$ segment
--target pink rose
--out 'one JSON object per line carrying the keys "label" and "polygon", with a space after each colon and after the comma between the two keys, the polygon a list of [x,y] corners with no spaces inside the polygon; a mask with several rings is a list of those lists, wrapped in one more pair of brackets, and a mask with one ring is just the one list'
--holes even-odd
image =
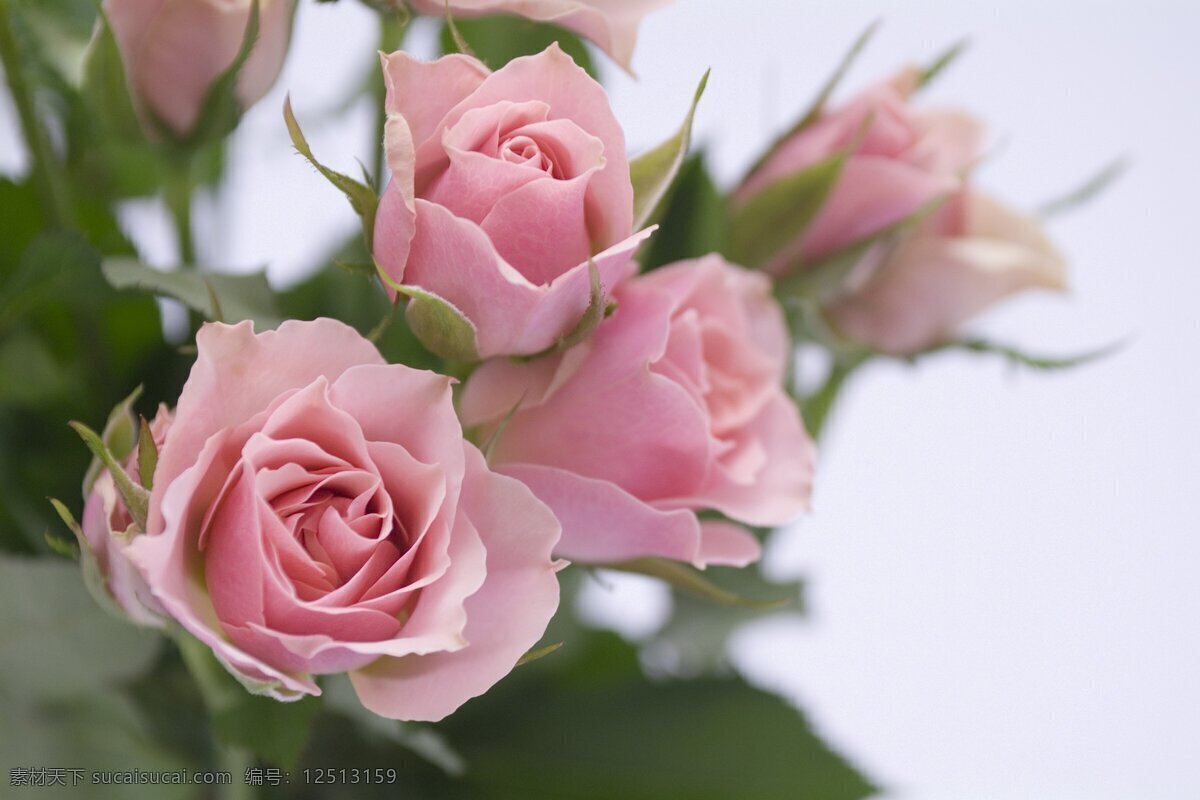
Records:
{"label": "pink rose", "polygon": [[853,147],[826,201],[801,238],[772,259],[767,268],[777,275],[789,269],[798,256],[802,262],[813,262],[868,237],[909,216],[933,200],[949,195],[961,187],[962,173],[980,157],[984,129],[978,121],[964,113],[950,110],[916,111],[909,104],[918,78],[913,70],[904,71],[890,81],[871,87],[842,107],[825,113],[779,146],[735,192],[735,201],[742,203],[774,183]]}
{"label": "pink rose", "polygon": [[[672,0],[450,0],[449,7],[453,16],[472,17],[490,14],[511,13],[541,22],[549,22],[572,31],[596,44],[625,69],[629,70],[640,22],[646,14],[669,4]],[[409,0],[412,7],[420,13],[438,16],[446,15],[446,2],[437,0]]]}
{"label": "pink rose", "polygon": [[[105,0],[103,7],[121,52],[131,93],[142,110],[166,123],[176,134],[187,135],[195,126],[212,85],[233,63],[243,43],[252,4],[251,0]],[[259,36],[237,79],[236,97],[243,111],[265,96],[282,69],[290,37],[294,0],[260,0]]]}
{"label": "pink rose", "polygon": [[135,538],[128,550],[164,609],[246,683],[281,700],[320,692],[314,674],[347,672],[364,706],[385,717],[436,721],[500,680],[541,636],[559,601],[552,551],[560,527],[549,510],[516,480],[490,472],[479,450],[465,442],[451,402],[451,378],[385,362],[371,344],[343,323],[323,318],[311,322],[286,321],[277,330],[255,335],[251,323],[205,325],[197,335],[198,359],[183,390],[155,473],[146,535]]}
{"label": "pink rose", "polygon": [[[151,627],[162,627],[165,613],[150,591],[145,581],[130,561],[126,552],[127,543],[140,531],[132,530],[134,521],[116,488],[112,475],[106,470],[100,470],[88,492],[85,484],[85,504],[80,526],[88,549],[94,558],[105,589],[121,610],[136,624]],[[171,423],[171,415],[166,406],[161,406],[149,427],[156,446],[161,447]],[[138,446],[125,461],[125,471],[136,485],[141,484],[138,472]]]}
{"label": "pink rose", "polygon": [[490,458],[500,471],[522,480],[556,512],[564,528],[558,554],[581,561],[605,563],[659,555],[698,564],[747,564],[759,556],[758,540],[735,524],[699,520],[695,511],[711,508],[754,526],[783,524],[807,507],[815,452],[794,405],[781,387],[790,346],[781,310],[772,298],[768,279],[710,256],[660,269],[625,283],[617,292],[618,309],[588,340],[558,356],[521,363],[499,359],[484,363],[468,380],[460,408],[466,425],[481,425],[486,436],[516,407],[499,434]]}
{"label": "pink rose", "polygon": [[478,355],[533,354],[549,347],[576,326],[590,302],[589,258],[597,265],[604,286],[612,286],[634,272],[633,253],[648,231],[632,237],[633,194],[623,136],[603,89],[554,44],[538,55],[516,59],[493,74],[476,59],[454,54],[425,64],[400,51],[383,58],[387,89],[386,151],[392,179],[380,201],[374,235],[375,260],[395,282],[418,287],[450,303],[474,325]]}
{"label": "pink rose", "polygon": [[877,269],[867,271],[865,279],[826,309],[829,319],[844,336],[891,354],[911,354],[951,338],[962,323],[1008,295],[1030,288],[1062,289],[1065,285],[1065,263],[1036,221],[1003,206],[987,196],[970,190],[956,197],[908,239]]}

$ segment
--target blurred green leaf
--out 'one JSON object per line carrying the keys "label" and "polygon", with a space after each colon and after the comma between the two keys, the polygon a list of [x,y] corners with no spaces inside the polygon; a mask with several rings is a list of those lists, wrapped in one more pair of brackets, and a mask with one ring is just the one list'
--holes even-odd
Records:
{"label": "blurred green leaf", "polygon": [[803,715],[779,699],[731,677],[649,683],[641,674],[634,649],[614,635],[593,631],[585,642],[568,642],[561,655],[522,668],[442,722],[440,728],[465,758],[469,768],[462,782],[451,785],[456,795],[502,800],[549,796],[571,797],[577,800],[658,800],[665,797],[675,800],[775,800],[794,797],[809,800],[852,800],[869,796],[874,790],[869,782],[815,736]]}
{"label": "blurred green leaf", "polygon": [[660,557],[644,557],[628,561],[602,565],[607,569],[635,573],[660,579],[675,588],[683,590],[713,603],[760,610],[771,610],[780,608],[790,602],[790,597],[757,597],[747,596],[711,581],[708,569],[702,571],[685,563]]}
{"label": "blurred green leaf", "polygon": [[759,267],[801,238],[824,204],[838,179],[845,161],[844,154],[839,153],[768,185],[733,210],[730,225],[730,252],[735,261],[749,267]]}
{"label": "blurred green leaf", "polygon": [[1055,371],[1073,368],[1108,357],[1123,349],[1125,342],[1120,341],[1082,353],[1068,356],[1054,356],[1034,355],[1015,347],[981,339],[965,339],[937,346],[919,354],[913,358],[949,349],[959,349],[975,353],[999,355],[1014,365],[1042,371]]}
{"label": "blurred green leaf", "polygon": [[699,82],[688,111],[681,126],[674,135],[653,149],[631,160],[630,165],[631,178],[634,190],[634,230],[639,230],[647,224],[671,188],[682,166],[690,144],[692,125],[697,106],[704,91],[711,71],[706,71]]}
{"label": "blurred green leaf", "polygon": [[[598,80],[598,72],[587,48],[579,37],[569,31],[551,24],[533,21],[520,16],[503,14],[469,19],[455,17],[454,24],[462,38],[473,53],[492,70],[498,70],[514,58],[539,53],[555,42],[582,68],[592,77]],[[442,53],[453,53],[458,51],[452,30],[443,21],[440,36]]]}
{"label": "blurred green leaf", "polygon": [[112,286],[119,289],[135,288],[176,299],[210,319],[219,319],[231,323],[249,319],[254,321],[258,331],[276,327],[281,321],[273,295],[264,273],[234,274],[188,270],[163,272],[133,259],[119,257],[104,260],[102,267],[103,273]]}
{"label": "blurred green leaf", "polygon": [[149,668],[162,640],[159,635],[112,618],[97,607],[85,589],[77,564],[60,560],[0,557],[0,639],[5,645],[0,651],[0,694],[28,699],[65,698],[106,693],[114,684],[134,678]]}
{"label": "blurred green leaf", "polygon": [[663,205],[659,229],[641,250],[644,269],[648,270],[680,260],[696,258],[715,252],[725,252],[727,248],[728,228],[727,208],[723,197],[705,167],[703,153],[695,153],[686,159]]}
{"label": "blurred green leaf", "polygon": [[969,40],[964,38],[953,44],[937,57],[926,67],[921,70],[918,78],[917,89],[926,88],[965,52],[969,44]]}
{"label": "blurred green leaf", "polygon": [[1104,167],[1080,186],[1064,195],[1041,205],[1036,214],[1042,219],[1047,219],[1083,206],[1098,197],[1129,169],[1129,157],[1122,156]]}

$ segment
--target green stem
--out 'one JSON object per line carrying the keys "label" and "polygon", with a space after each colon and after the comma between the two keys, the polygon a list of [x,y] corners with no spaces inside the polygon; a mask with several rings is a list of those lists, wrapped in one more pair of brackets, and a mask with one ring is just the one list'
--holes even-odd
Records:
{"label": "green stem", "polygon": [[819,441],[821,435],[836,402],[848,379],[867,359],[866,357],[854,357],[846,359],[836,359],[824,384],[817,391],[803,399],[801,404],[803,420],[810,435],[814,441]]}
{"label": "green stem", "polygon": [[47,220],[51,227],[62,229],[69,227],[69,220],[62,181],[45,132],[38,120],[31,90],[25,79],[16,40],[13,34],[8,0],[0,0],[0,58],[17,112],[24,137],[32,159],[31,177]]}
{"label": "green stem", "polygon": [[256,796],[254,788],[245,782],[246,770],[256,764],[253,755],[246,749],[222,743],[216,733],[217,717],[231,702],[227,676],[207,646],[184,632],[174,638],[183,659],[199,690],[208,711],[213,732],[213,745],[220,770],[230,772],[231,783],[213,786],[216,800],[253,800]]}
{"label": "green stem", "polygon": [[191,178],[191,156],[182,156],[170,165],[164,189],[165,200],[172,217],[177,237],[179,265],[182,270],[196,267],[196,256],[192,225],[192,200],[194,188]]}

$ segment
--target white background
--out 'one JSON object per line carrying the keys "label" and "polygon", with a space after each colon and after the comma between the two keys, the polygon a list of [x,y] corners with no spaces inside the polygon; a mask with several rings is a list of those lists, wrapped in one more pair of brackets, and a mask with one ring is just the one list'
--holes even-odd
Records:
{"label": "white background", "polygon": [[[809,618],[765,620],[738,635],[733,658],[749,676],[802,704],[825,736],[896,797],[917,800],[1015,798],[1200,798],[1200,534],[1195,501],[1200,483],[1200,269],[1196,234],[1200,170],[1200,70],[1196,56],[1200,6],[1184,2],[922,2],[681,2],[646,19],[634,64],[639,82],[606,68],[606,81],[634,154],[672,133],[704,68],[714,69],[695,130],[726,186],[804,105],[858,32],[877,17],[886,23],[847,81],[849,91],[887,75],[908,60],[926,61],[966,34],[973,47],[920,101],[966,106],[989,122],[998,147],[977,176],[982,186],[1015,204],[1031,207],[1070,189],[1121,153],[1133,156],[1130,173],[1094,204],[1055,221],[1050,231],[1073,264],[1070,295],[1021,298],[980,321],[986,335],[1044,353],[1075,353],[1124,338],[1125,349],[1098,363],[1058,375],[1016,371],[993,359],[945,354],[920,365],[879,364],[853,381],[823,441],[814,514],[772,541],[767,560],[773,574],[808,578]],[[275,91],[249,114],[237,139],[231,184],[200,207],[201,251],[207,262],[239,270],[265,264],[279,283],[321,260],[357,223],[342,200],[290,151],[278,110],[287,89],[317,154],[344,170],[371,154],[368,108],[338,106],[372,66],[375,43],[370,13],[347,0],[335,6],[303,5],[289,66]],[[126,215],[149,258],[169,263],[173,248],[159,209],[143,202]],[[21,168],[5,97],[0,170]],[[430,26],[422,26],[414,49],[428,54]],[[632,592],[621,607],[632,616],[645,593]],[[605,599],[592,597],[592,613],[603,616]]]}

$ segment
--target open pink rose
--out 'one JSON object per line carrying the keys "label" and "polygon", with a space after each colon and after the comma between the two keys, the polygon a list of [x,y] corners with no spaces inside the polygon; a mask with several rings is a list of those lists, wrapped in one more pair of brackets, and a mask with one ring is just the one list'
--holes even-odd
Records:
{"label": "open pink rose", "polygon": [[634,273],[633,251],[648,232],[631,237],[633,195],[623,135],[602,88],[555,45],[538,55],[516,59],[493,74],[474,58],[455,54],[425,64],[400,51],[382,58],[387,87],[386,152],[392,179],[380,202],[374,232],[374,258],[394,281],[417,287],[450,303],[475,327],[478,355],[530,354],[545,350],[576,326],[590,301],[589,258],[596,265],[606,288]]}
{"label": "open pink rose", "polygon": [[869,88],[842,107],[827,112],[781,144],[735,192],[735,202],[745,202],[771,184],[852,148],[826,202],[800,239],[774,257],[767,268],[777,275],[791,267],[798,256],[802,262],[812,262],[868,237],[913,214],[929,202],[949,195],[961,187],[962,173],[980,157],[984,133],[980,122],[965,113],[951,110],[916,111],[909,104],[918,78],[914,70],[905,70],[891,80]]}
{"label": "open pink rose", "polygon": [[[454,16],[471,17],[488,14],[511,13],[542,22],[549,22],[572,31],[593,42],[625,69],[629,70],[641,19],[648,13],[669,4],[672,0],[450,0],[449,9]],[[446,15],[446,2],[437,0],[410,0],[410,4],[420,13],[438,16]]]}
{"label": "open pink rose", "polygon": [[815,453],[794,404],[781,387],[790,346],[782,315],[764,276],[729,265],[716,255],[667,267],[629,281],[617,290],[618,309],[587,341],[558,356],[521,363],[499,359],[484,363],[467,382],[460,406],[465,423],[493,431],[515,406],[516,410],[501,430],[490,459],[498,470],[522,480],[555,511],[564,527],[558,554],[582,561],[604,563],[660,555],[697,564],[746,564],[759,556],[759,542],[736,524],[698,520],[696,510],[715,509],[734,519],[759,526],[788,522],[808,505]]}
{"label": "open pink rose", "polygon": [[1032,288],[1063,289],[1065,284],[1065,266],[1062,258],[1036,221],[1005,207],[985,195],[970,189],[954,198],[875,269],[868,271],[862,281],[827,309],[828,318],[843,335],[884,352],[901,355],[914,353],[951,338],[962,323],[996,302],[1016,292]]}
{"label": "open pink rose", "polygon": [[[195,126],[212,85],[233,63],[243,43],[252,5],[252,0],[105,0],[103,7],[121,52],[131,92],[139,106],[183,136]],[[259,36],[239,75],[235,94],[243,111],[261,99],[273,85],[282,68],[290,38],[294,0],[260,0]]]}
{"label": "open pink rose", "polygon": [[[129,542],[139,531],[134,529],[134,521],[117,490],[112,475],[106,470],[101,470],[89,490],[85,483],[85,504],[80,525],[87,548],[94,559],[105,589],[119,608],[136,624],[151,627],[162,627],[165,614],[144,580],[129,560],[126,549]],[[156,446],[161,447],[171,423],[171,415],[166,406],[161,406],[149,427]],[[124,464],[126,473],[135,484],[141,484],[138,472],[138,447],[136,446]]]}
{"label": "open pink rose", "polygon": [[550,511],[516,480],[490,472],[479,450],[465,442],[451,400],[451,378],[384,362],[373,346],[345,324],[321,318],[311,322],[284,322],[278,330],[255,335],[250,324],[204,326],[197,336],[198,357],[181,396],[155,472],[147,534],[136,538],[128,550],[164,609],[246,683],[281,700],[321,693],[312,675],[347,671],[363,705],[384,717],[436,721],[499,680],[540,637],[558,602],[558,585],[550,555],[560,528]]}

